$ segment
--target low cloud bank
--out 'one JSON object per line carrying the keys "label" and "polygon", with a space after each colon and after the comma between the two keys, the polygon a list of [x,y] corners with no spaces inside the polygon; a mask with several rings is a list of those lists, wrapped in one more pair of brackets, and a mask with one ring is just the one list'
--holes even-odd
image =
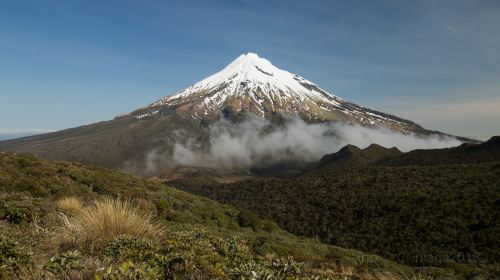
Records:
{"label": "low cloud bank", "polygon": [[232,123],[226,120],[219,121],[211,125],[208,132],[208,142],[203,144],[193,138],[189,138],[183,143],[175,143],[170,157],[169,164],[175,166],[184,166],[231,170],[239,170],[248,168],[256,164],[266,164],[286,160],[297,160],[308,162],[319,160],[323,155],[336,152],[348,143],[364,148],[371,144],[376,143],[385,147],[396,147],[404,152],[416,149],[442,148],[460,145],[460,141],[452,137],[444,137],[435,135],[427,137],[422,137],[411,134],[407,135],[400,134],[385,128],[368,128],[356,125],[350,125],[337,123],[325,124],[308,124],[300,119],[294,119],[284,124],[278,126],[266,120],[255,118],[251,118],[241,123]]}

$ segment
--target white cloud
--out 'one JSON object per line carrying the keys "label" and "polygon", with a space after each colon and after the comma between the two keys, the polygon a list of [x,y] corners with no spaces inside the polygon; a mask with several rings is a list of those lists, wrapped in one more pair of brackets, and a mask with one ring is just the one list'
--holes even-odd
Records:
{"label": "white cloud", "polygon": [[251,118],[244,122],[236,124],[224,120],[210,125],[208,145],[203,146],[191,138],[182,143],[175,143],[172,155],[167,156],[170,165],[177,166],[202,167],[229,170],[239,170],[246,169],[255,164],[265,164],[285,160],[296,160],[307,162],[319,160],[323,155],[336,152],[347,144],[352,144],[363,148],[373,143],[379,144],[386,147],[396,147],[403,151],[407,151],[419,148],[441,148],[460,145],[462,143],[455,138],[438,136],[420,137],[412,134],[405,135],[383,128],[373,129],[359,126],[336,123],[330,124],[308,124],[299,119],[295,119],[282,126],[273,125],[268,121],[256,118]]}
{"label": "white cloud", "polygon": [[52,129],[46,129],[36,128],[32,128],[26,129],[28,128],[14,129],[1,129],[0,127],[0,134],[7,135],[27,134],[38,134],[51,132],[55,131]]}

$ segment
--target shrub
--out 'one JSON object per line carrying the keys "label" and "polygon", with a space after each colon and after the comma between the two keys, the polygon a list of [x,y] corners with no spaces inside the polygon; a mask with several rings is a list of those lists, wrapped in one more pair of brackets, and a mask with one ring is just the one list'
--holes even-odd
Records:
{"label": "shrub", "polygon": [[71,275],[76,271],[78,271],[84,268],[84,266],[82,263],[82,257],[79,251],[69,251],[57,256],[52,257],[44,266],[44,270],[48,271],[55,275],[62,276],[63,279],[71,279]]}
{"label": "shrub", "polygon": [[133,236],[120,236],[110,241],[103,247],[102,255],[113,260],[116,264],[109,267],[106,273],[102,275],[101,279],[120,279],[130,277],[139,277],[134,279],[170,279],[175,276],[181,279],[226,279],[231,270],[240,270],[244,267],[254,267],[255,262],[247,246],[242,241],[235,237],[221,238],[205,231],[182,231],[178,232],[171,232],[161,241],[154,241],[150,239]]}
{"label": "shrub", "polygon": [[41,211],[38,205],[40,202],[28,196],[20,196],[13,194],[15,195],[5,195],[1,196],[0,205],[0,220],[5,220],[9,222],[17,224],[22,223],[28,223],[32,221],[35,217],[40,215]]}
{"label": "shrub", "polygon": [[2,272],[8,269],[9,270],[16,267],[30,263],[30,257],[31,253],[17,242],[12,239],[12,238],[0,233],[0,278],[2,278]]}
{"label": "shrub", "polygon": [[165,275],[162,273],[161,269],[157,267],[153,267],[145,263],[141,263],[137,264],[131,261],[124,261],[120,266],[116,267],[113,266],[109,267],[103,275],[96,275],[97,280],[133,279],[165,279]]}
{"label": "shrub", "polygon": [[260,219],[254,214],[248,211],[244,210],[245,211],[240,212],[238,216],[237,215],[237,220],[240,227],[250,227],[255,231],[259,230],[262,227]]}
{"label": "shrub", "polygon": [[122,235],[108,242],[104,247],[102,251],[102,255],[119,261],[125,260],[138,261],[144,261],[155,258],[155,253],[158,249],[155,245],[150,239],[133,236],[126,235]]}
{"label": "shrub", "polygon": [[168,262],[170,268],[174,262],[177,266],[175,269],[169,268],[170,271],[174,271],[177,274],[189,278],[194,274],[206,275],[208,279],[219,278],[226,274],[232,269],[250,266],[255,264],[252,254],[246,243],[242,240],[236,237],[232,237],[222,238],[209,232],[196,230],[197,231],[186,231],[172,232],[168,235],[168,239],[162,243],[162,247],[167,247],[169,251]]}
{"label": "shrub", "polygon": [[280,229],[274,222],[268,221],[267,220],[262,223],[262,229],[265,231],[270,232],[268,233],[278,232]]}
{"label": "shrub", "polygon": [[13,189],[20,192],[27,192],[31,195],[35,197],[45,197],[49,195],[50,194],[48,190],[40,184],[40,180],[38,180],[30,178],[20,178],[13,183]]}
{"label": "shrub", "polygon": [[162,229],[161,225],[153,220],[153,213],[149,211],[140,209],[135,207],[127,200],[123,201],[110,198],[106,198],[99,201],[95,201],[93,205],[84,208],[75,215],[75,229],[85,243],[91,248],[97,246],[101,246],[107,242],[120,235],[130,235],[144,237],[157,237],[161,235]]}
{"label": "shrub", "polygon": [[272,246],[270,242],[268,237],[264,236],[260,236],[260,237],[255,238],[252,243],[251,246],[252,251],[256,253],[261,256],[264,256],[272,252]]}
{"label": "shrub", "polygon": [[297,279],[310,280],[317,280],[321,279],[326,280],[341,280],[352,279],[345,276],[341,277],[339,276],[307,272],[304,269],[304,264],[296,262],[293,258],[290,257],[286,258],[282,258],[264,262],[263,265],[259,265],[247,266],[231,270],[232,279],[244,279],[267,280]]}

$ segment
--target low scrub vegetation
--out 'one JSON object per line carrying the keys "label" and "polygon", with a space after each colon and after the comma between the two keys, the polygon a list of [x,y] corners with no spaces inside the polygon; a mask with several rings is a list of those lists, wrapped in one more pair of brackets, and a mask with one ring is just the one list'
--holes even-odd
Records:
{"label": "low scrub vegetation", "polygon": [[[317,240],[294,236],[283,231],[272,222],[259,219],[256,215],[166,186],[162,183],[154,180],[145,180],[121,173],[95,168],[87,168],[77,164],[40,160],[29,157],[4,153],[0,155],[0,264],[0,279],[358,279],[374,279],[375,272],[389,264],[400,265],[376,256],[323,244]],[[440,279],[454,279],[455,273],[450,270],[438,270]],[[414,270],[406,266],[400,266],[407,270]]]}

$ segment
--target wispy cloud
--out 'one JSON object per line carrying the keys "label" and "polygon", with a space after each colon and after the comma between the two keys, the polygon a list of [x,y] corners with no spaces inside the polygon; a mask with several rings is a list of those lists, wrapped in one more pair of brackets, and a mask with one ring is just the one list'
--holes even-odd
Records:
{"label": "wispy cloud", "polygon": [[0,134],[6,135],[10,135],[29,134],[38,134],[52,132],[56,130],[50,129],[34,128],[30,128],[10,129],[4,129],[0,128]]}
{"label": "wispy cloud", "polygon": [[146,156],[146,165],[149,171],[156,166],[155,162],[166,161],[169,166],[179,166],[217,168],[228,170],[243,170],[255,165],[261,166],[275,162],[286,161],[312,162],[320,159],[323,155],[335,152],[347,144],[353,144],[363,148],[373,143],[377,143],[386,147],[396,147],[403,151],[407,151],[415,149],[442,148],[460,145],[462,143],[453,137],[444,137],[435,135],[426,137],[412,134],[401,134],[385,128],[368,128],[355,125],[346,125],[338,123],[326,124],[308,124],[300,119],[294,119],[281,126],[277,126],[267,121],[255,117],[251,117],[244,122],[235,124],[224,120],[215,123],[210,126],[208,131],[209,139],[208,143],[202,143],[193,138],[184,139],[183,143],[175,143],[172,154],[160,155],[154,151]]}
{"label": "wispy cloud", "polygon": [[0,141],[2,141],[12,139],[29,136],[46,133],[52,132],[55,130],[49,129],[32,128],[26,129],[27,128],[17,129],[1,129],[0,127]]}
{"label": "wispy cloud", "polygon": [[440,25],[447,30],[455,33],[459,31],[453,26],[441,20],[434,18],[434,22],[435,22]]}

